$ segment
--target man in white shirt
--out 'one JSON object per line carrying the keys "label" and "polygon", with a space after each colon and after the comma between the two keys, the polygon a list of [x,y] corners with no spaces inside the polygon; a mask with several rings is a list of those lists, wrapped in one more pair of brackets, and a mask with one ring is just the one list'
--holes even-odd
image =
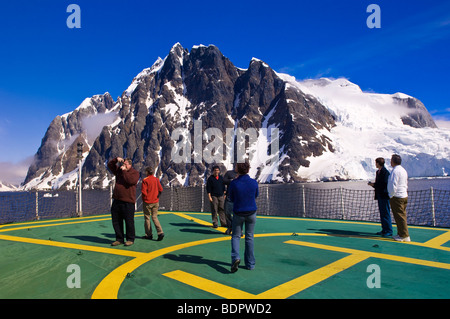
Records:
{"label": "man in white shirt", "polygon": [[389,176],[387,188],[389,193],[390,200],[390,204],[395,221],[397,225],[397,231],[398,235],[393,237],[395,240],[409,242],[410,240],[407,224],[407,218],[406,209],[408,198],[407,190],[408,184],[408,175],[405,169],[401,165],[402,160],[399,155],[394,154],[391,158],[391,166],[394,168]]}

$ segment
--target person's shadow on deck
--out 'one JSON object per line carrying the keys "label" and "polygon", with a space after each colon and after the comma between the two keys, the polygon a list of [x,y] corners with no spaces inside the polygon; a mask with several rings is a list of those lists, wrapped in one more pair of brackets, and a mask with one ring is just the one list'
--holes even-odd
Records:
{"label": "person's shadow on deck", "polygon": [[230,263],[227,263],[215,260],[207,259],[203,258],[202,256],[192,255],[181,254],[177,255],[173,254],[166,254],[162,256],[164,258],[179,262],[185,262],[195,264],[205,264],[211,267],[219,272],[224,274],[228,274],[230,273],[230,269],[222,266],[223,265],[230,267]]}
{"label": "person's shadow on deck", "polygon": [[379,236],[378,236],[374,233],[365,232],[357,231],[344,230],[336,229],[318,229],[308,228],[308,230],[313,230],[320,234],[326,234],[330,236],[343,237],[381,237]]}
{"label": "person's shadow on deck", "polygon": [[112,240],[113,242],[115,238],[115,235],[113,234],[102,233],[103,237],[94,236],[84,235],[64,236],[64,237],[68,238],[72,238],[80,240],[94,243],[105,244],[111,244]]}

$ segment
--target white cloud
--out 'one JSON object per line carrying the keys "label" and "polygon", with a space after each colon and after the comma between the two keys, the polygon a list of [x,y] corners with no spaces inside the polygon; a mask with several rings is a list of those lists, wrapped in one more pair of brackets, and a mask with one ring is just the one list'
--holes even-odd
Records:
{"label": "white cloud", "polygon": [[439,129],[450,129],[450,119],[443,117],[434,116],[434,120]]}
{"label": "white cloud", "polygon": [[86,132],[89,143],[92,144],[102,131],[103,127],[111,124],[115,121],[118,116],[118,112],[113,112],[109,113],[101,113],[87,117],[82,120],[82,129]]}
{"label": "white cloud", "polygon": [[11,184],[19,186],[24,180],[28,171],[28,169],[34,158],[33,156],[24,159],[18,162],[12,163],[14,162],[0,162],[0,181]]}

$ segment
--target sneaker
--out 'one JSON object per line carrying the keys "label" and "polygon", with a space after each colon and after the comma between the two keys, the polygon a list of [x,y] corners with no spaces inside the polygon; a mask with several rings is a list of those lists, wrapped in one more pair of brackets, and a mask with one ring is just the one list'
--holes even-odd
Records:
{"label": "sneaker", "polygon": [[230,271],[232,272],[230,273],[235,273],[238,269],[239,263],[240,265],[240,259],[236,259],[238,260],[235,260],[232,266]]}
{"label": "sneaker", "polygon": [[124,245],[126,246],[130,246],[134,244],[134,242],[132,241],[126,241]]}
{"label": "sneaker", "polygon": [[401,237],[397,235],[398,236],[393,236],[393,239],[397,241],[404,242],[409,242],[411,241],[409,236],[407,237]]}
{"label": "sneaker", "polygon": [[122,242],[118,241],[113,241],[115,242],[111,243],[111,246],[117,246],[122,244]]}
{"label": "sneaker", "polygon": [[158,235],[157,241],[159,241],[163,240],[164,236],[164,233],[162,233]]}
{"label": "sneaker", "polygon": [[153,236],[152,235],[148,236],[146,235],[142,237],[145,239],[152,240],[153,238]]}

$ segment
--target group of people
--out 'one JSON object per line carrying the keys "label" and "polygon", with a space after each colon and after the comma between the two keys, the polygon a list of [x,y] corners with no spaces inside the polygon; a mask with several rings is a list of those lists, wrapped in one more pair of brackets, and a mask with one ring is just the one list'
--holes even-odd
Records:
{"label": "group of people", "polygon": [[[408,175],[405,169],[401,166],[402,160],[400,155],[394,154],[391,158],[391,165],[393,169],[390,173],[385,166],[385,159],[380,157],[375,160],[377,170],[374,184],[371,182],[367,183],[375,189],[375,198],[378,202],[382,230],[378,234],[384,237],[392,237],[395,241],[411,242],[408,230],[406,208],[408,200]],[[393,233],[390,212],[391,208],[397,227],[397,235],[393,237]]]}
{"label": "group of people", "polygon": [[256,199],[259,194],[259,190],[257,181],[251,178],[248,174],[250,167],[248,163],[237,163],[234,170],[229,170],[222,178],[219,166],[214,166],[212,170],[212,175],[207,179],[206,188],[211,205],[212,222],[214,228],[218,228],[218,215],[222,227],[227,227],[225,234],[231,234],[231,272],[236,272],[241,261],[239,252],[240,244],[240,239],[243,234],[243,227],[245,224],[245,247],[244,256],[245,268],[251,270],[255,268],[255,261],[253,245],[254,230],[256,222]]}
{"label": "group of people", "polygon": [[[234,170],[229,170],[222,178],[219,166],[214,166],[206,184],[206,188],[211,205],[212,223],[214,228],[218,227],[219,220],[222,227],[226,227],[226,234],[231,235],[231,272],[237,272],[241,260],[239,250],[241,237],[245,228],[245,247],[244,256],[245,268],[251,270],[255,268],[255,261],[253,240],[256,221],[256,199],[259,194],[258,183],[248,175],[250,167],[248,163],[237,163]],[[392,236],[394,240],[409,242],[410,238],[407,225],[406,208],[408,199],[407,188],[408,173],[401,165],[402,160],[399,155],[394,154],[391,159],[393,169],[390,173],[385,166],[384,158],[377,158],[375,162],[377,169],[375,181],[367,183],[375,189],[375,198],[378,202],[382,231],[376,234],[386,237]],[[139,180],[139,172],[133,168],[131,160],[118,157],[108,162],[108,168],[117,177],[113,193],[113,202],[111,208],[112,222],[115,233],[116,239],[111,245],[116,246],[123,244],[127,246],[133,245],[135,238],[134,216],[136,197],[136,186]],[[159,197],[163,189],[158,178],[154,176],[153,168],[146,168],[147,177],[142,180],[142,192],[143,208],[145,220],[144,225],[146,239],[153,239],[151,220],[155,226],[158,242],[164,238],[164,233],[158,218]],[[391,208],[397,227],[397,235],[393,236],[390,213]],[[126,231],[125,233],[123,225],[125,221]]]}
{"label": "group of people", "polygon": [[[133,245],[135,240],[135,229],[134,218],[136,198],[136,186],[139,180],[140,176],[139,172],[133,168],[131,160],[118,157],[108,161],[108,167],[112,173],[116,176],[116,181],[112,196],[113,200],[111,208],[112,224],[115,232],[116,240],[110,245],[115,246],[123,244],[127,246]],[[144,238],[149,239],[153,239],[152,229],[150,220],[151,218],[156,228],[157,236],[157,240],[160,241],[164,238],[164,232],[158,219],[159,197],[163,189],[158,178],[155,177],[152,168],[148,167],[146,170],[147,177],[142,180],[142,193],[143,207],[145,220],[144,224],[145,234]],[[124,233],[124,221],[126,229]]]}
{"label": "group of people", "polygon": [[[213,227],[218,228],[218,215],[222,227],[227,227],[226,234],[232,234],[231,247],[231,272],[236,272],[241,261],[239,251],[240,242],[245,224],[245,250],[244,255],[245,267],[251,271],[255,266],[255,259],[253,249],[253,236],[256,219],[256,212],[257,208],[255,200],[259,194],[258,183],[248,175],[250,167],[248,163],[238,163],[233,171],[229,171],[222,177],[218,166],[213,167],[212,174],[208,179],[206,187],[211,204]],[[139,180],[139,172],[133,168],[131,160],[118,157],[108,161],[108,168],[116,177],[115,185],[112,196],[113,200],[111,208],[112,224],[115,232],[116,240],[110,245],[115,246],[121,245],[130,246],[134,244],[135,238],[135,230],[134,219],[136,196],[136,186]],[[164,233],[158,218],[159,198],[163,189],[158,178],[155,177],[153,169],[149,167],[146,170],[147,177],[142,180],[142,192],[143,208],[145,220],[144,225],[146,239],[153,239],[151,223],[150,218],[153,222],[157,232],[157,240],[161,241],[164,237]],[[126,229],[124,233],[124,221]]]}

